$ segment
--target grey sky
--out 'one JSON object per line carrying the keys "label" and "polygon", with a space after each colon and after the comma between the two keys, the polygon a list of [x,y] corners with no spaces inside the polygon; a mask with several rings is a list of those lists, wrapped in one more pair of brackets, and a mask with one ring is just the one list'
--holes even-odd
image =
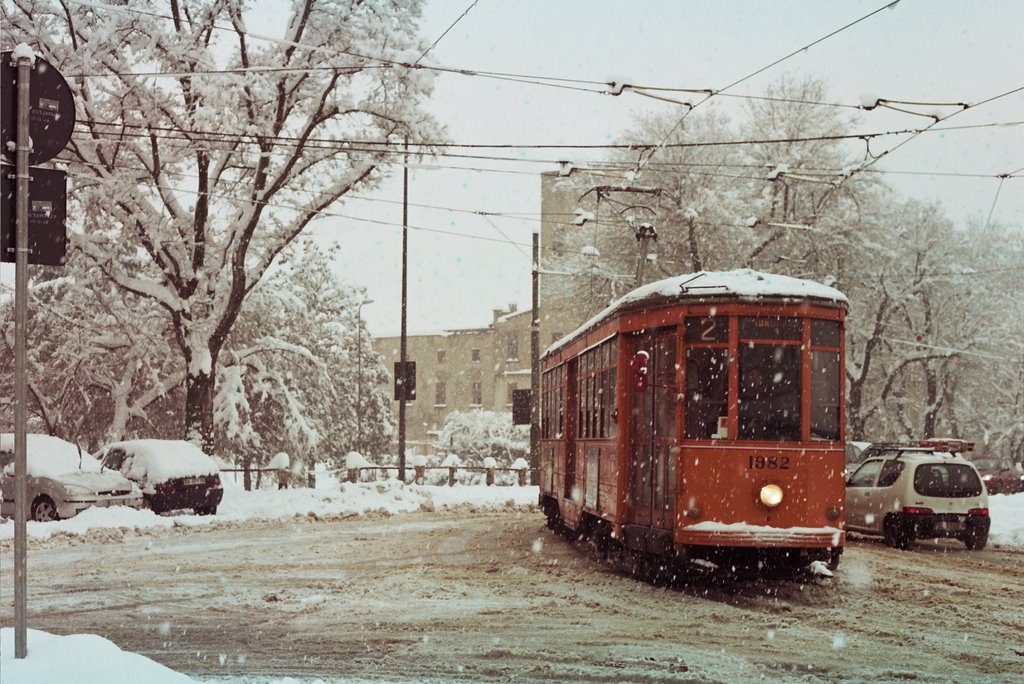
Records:
{"label": "grey sky", "polygon": [[[429,55],[437,64],[468,69],[597,81],[619,76],[644,85],[719,89],[883,6],[881,1],[687,2],[571,2],[479,0]],[[975,103],[1024,85],[1018,66],[1023,61],[1024,3],[1013,1],[967,2],[905,0],[738,85],[729,93],[756,94],[784,74],[821,77],[831,86],[832,101],[857,104],[863,94],[902,100]],[[488,324],[491,308],[512,302],[529,305],[529,243],[539,210],[539,174],[555,165],[443,159],[437,165],[504,169],[510,173],[419,169],[411,173],[410,202],[474,211],[529,213],[521,220],[411,207],[409,224],[519,243],[520,247],[481,240],[410,231],[410,331]],[[641,111],[682,111],[681,107],[626,93],[619,97],[446,73],[440,77],[430,108],[447,127],[453,143],[594,144],[609,142]],[[982,174],[985,178],[886,173],[885,179],[907,195],[941,203],[958,223],[987,218],[999,185],[996,175],[1024,168],[1024,126],[923,133],[876,166],[887,171]],[[399,326],[400,227],[332,219],[318,224],[317,235],[335,235],[346,247],[338,267],[355,282],[365,284],[374,302],[363,310],[374,334],[394,334]],[[956,115],[945,126],[1024,121],[1024,91]],[[471,0],[436,0],[427,5],[422,30],[432,42],[471,4]],[[884,111],[849,112],[860,116],[859,132],[921,128],[929,123],[926,118]],[[1024,179],[1004,181],[992,220],[1024,225]],[[341,211],[349,215],[401,223],[400,203],[352,202]],[[496,154],[542,159],[586,157],[583,153],[506,150]],[[401,201],[400,171],[376,197],[394,202]],[[721,107],[738,107],[741,101],[722,99]],[[906,138],[885,138],[886,147]]]}

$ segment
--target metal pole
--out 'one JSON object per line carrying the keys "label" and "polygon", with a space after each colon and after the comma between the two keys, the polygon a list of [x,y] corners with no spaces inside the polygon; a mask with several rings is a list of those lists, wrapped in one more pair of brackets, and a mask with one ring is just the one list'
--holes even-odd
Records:
{"label": "metal pole", "polygon": [[651,241],[657,241],[657,233],[652,223],[644,222],[639,227],[636,232],[636,237],[640,244],[634,288],[644,285],[644,274]]}
{"label": "metal pole", "polygon": [[357,418],[357,430],[356,451],[362,454],[362,364],[361,341],[361,311],[362,303],[357,305],[357,404],[356,408]]}
{"label": "metal pole", "polygon": [[408,254],[408,137],[406,136],[404,144],[403,171],[403,213],[402,258],[401,304],[400,365],[402,375],[401,382],[402,391],[399,398],[398,473],[399,480],[405,482],[405,468],[406,462],[405,453],[406,431],[406,385],[407,341],[407,297],[408,293],[407,282]]}
{"label": "metal pole", "polygon": [[14,486],[15,520],[14,536],[15,540],[15,659],[24,659],[27,655],[27,489],[26,485],[27,465],[26,433],[27,415],[26,407],[27,393],[26,319],[28,244],[29,156],[30,73],[32,65],[32,58],[22,56],[18,60],[17,130],[16,151],[16,224],[15,357],[15,480]]}
{"label": "metal pole", "polygon": [[361,454],[363,453],[362,440],[362,423],[363,407],[362,384],[362,363],[361,340],[361,310],[362,306],[372,303],[374,300],[363,300],[357,306],[357,413],[357,431],[356,450]]}
{"label": "metal pole", "polygon": [[531,484],[539,484],[540,455],[540,325],[539,302],[539,260],[540,256],[539,233],[534,232],[532,238],[532,311],[531,334],[531,414],[530,437],[530,454]]}

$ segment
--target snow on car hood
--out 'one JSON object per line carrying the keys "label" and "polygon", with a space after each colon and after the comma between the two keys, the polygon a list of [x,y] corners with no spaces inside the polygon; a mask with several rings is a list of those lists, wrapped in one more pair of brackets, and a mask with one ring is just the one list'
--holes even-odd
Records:
{"label": "snow on car hood", "polygon": [[132,459],[127,470],[122,466],[122,473],[131,480],[140,482],[144,480],[153,485],[177,478],[219,474],[219,468],[213,459],[192,443],[181,440],[142,439],[126,441],[108,445],[103,448],[103,454],[114,448],[122,448]]}
{"label": "snow on car hood", "polygon": [[[98,473],[101,469],[99,462],[85,450],[80,451],[76,445],[56,437],[40,434],[26,434],[26,463],[28,476],[57,478],[63,474],[82,471]],[[0,438],[0,451],[14,451],[14,433],[1,433]],[[4,473],[13,475],[14,467],[13,462],[5,466]]]}
{"label": "snow on car hood", "polygon": [[91,492],[108,492],[114,490],[131,491],[133,484],[115,471],[108,470],[103,472],[73,472],[65,473],[52,479],[62,484],[86,488]]}

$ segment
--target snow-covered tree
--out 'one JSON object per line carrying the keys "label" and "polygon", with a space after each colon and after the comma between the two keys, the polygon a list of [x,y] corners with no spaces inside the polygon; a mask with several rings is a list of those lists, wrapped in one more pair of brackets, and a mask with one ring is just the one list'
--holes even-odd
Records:
{"label": "snow-covered tree", "polygon": [[481,410],[472,411],[452,411],[446,418],[438,439],[438,444],[459,456],[463,465],[477,467],[483,466],[485,457],[495,458],[500,464],[511,465],[514,460],[529,452],[529,426],[514,425],[510,413]]}
{"label": "snow-covered tree", "polygon": [[[72,253],[70,262],[62,268],[29,267],[27,342],[29,430],[63,437],[90,447],[125,437],[127,433],[142,426],[147,436],[170,436],[181,430],[180,409],[167,414],[168,405],[184,382],[184,367],[172,352],[168,321],[152,303],[119,289],[78,253]],[[9,389],[13,380],[14,327],[11,314],[11,301],[6,300],[1,350],[0,365],[7,372],[1,374],[0,386]],[[4,396],[11,397],[12,391],[0,391]]]}
{"label": "snow-covered tree", "polygon": [[298,0],[282,11],[281,34],[269,42],[246,31],[247,3],[242,0],[169,0],[165,3],[130,0],[108,10],[61,0],[13,0],[2,4],[2,36],[6,46],[25,41],[68,78],[76,95],[77,131],[62,156],[71,163],[72,193],[85,211],[74,242],[120,289],[156,303],[166,316],[185,371],[185,423],[189,437],[213,446],[215,387],[221,355],[245,301],[278,256],[320,212],[355,190],[369,188],[380,181],[404,138],[437,139],[440,132],[419,105],[433,88],[430,73],[412,66],[425,50],[415,36],[421,3],[383,0]]}
{"label": "snow-covered tree", "polygon": [[358,306],[366,297],[362,290],[342,282],[330,269],[331,254],[306,243],[289,249],[281,266],[266,278],[250,296],[226,347],[216,407],[219,442],[218,451],[261,466],[273,453],[284,450],[308,464],[315,460],[342,465],[344,454],[357,449],[369,454],[386,450],[395,428],[389,399],[379,388],[388,381],[386,370],[359,315]]}

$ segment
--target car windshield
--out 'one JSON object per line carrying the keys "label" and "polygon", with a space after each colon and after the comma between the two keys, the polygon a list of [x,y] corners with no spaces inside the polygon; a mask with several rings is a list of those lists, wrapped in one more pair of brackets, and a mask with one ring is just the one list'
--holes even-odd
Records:
{"label": "car windshield", "polygon": [[982,483],[975,470],[968,465],[951,463],[930,463],[917,466],[914,476],[914,488],[916,492],[924,496],[941,497],[953,497],[960,498],[978,496],[982,493]]}

